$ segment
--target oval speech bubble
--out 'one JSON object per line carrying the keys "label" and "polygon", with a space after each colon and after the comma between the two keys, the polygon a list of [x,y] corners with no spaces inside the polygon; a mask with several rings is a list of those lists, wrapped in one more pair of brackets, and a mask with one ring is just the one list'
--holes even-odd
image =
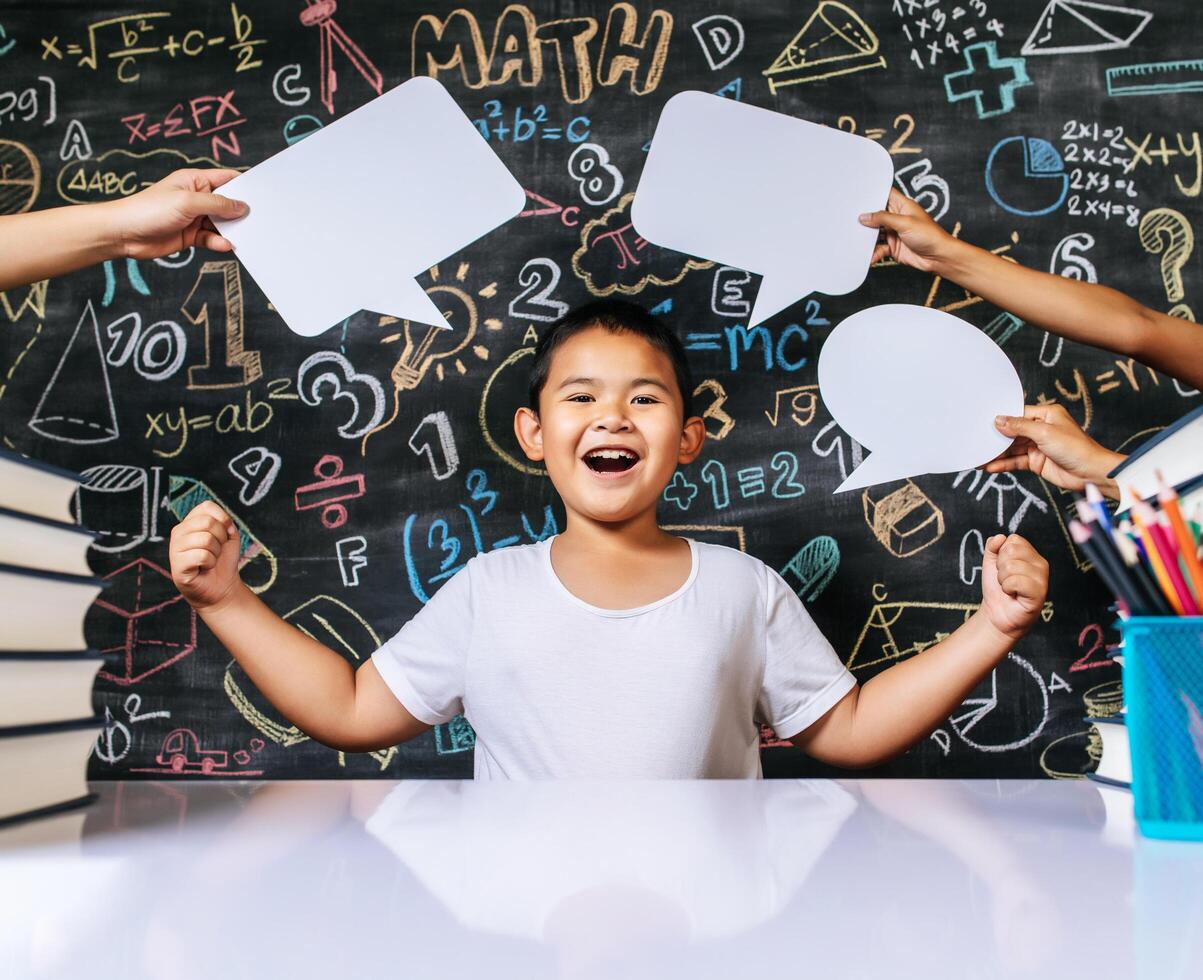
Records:
{"label": "oval speech bubble", "polygon": [[818,378],[822,399],[841,428],[872,453],[834,492],[839,492],[928,473],[955,472],[983,465],[1008,447],[1011,441],[997,432],[992,421],[997,414],[1023,415],[1023,385],[1005,353],[976,327],[952,315],[924,307],[888,303],[863,310],[842,321],[828,337],[819,355]]}
{"label": "oval speech bubble", "polygon": [[864,281],[877,238],[876,231],[858,223],[859,214],[883,209],[893,180],[893,160],[879,143],[835,129],[703,92],[689,91],[672,96],[662,110],[631,210],[632,223],[640,236],[655,244],[763,275],[748,326],[757,324],[816,290],[830,295],[852,292]]}

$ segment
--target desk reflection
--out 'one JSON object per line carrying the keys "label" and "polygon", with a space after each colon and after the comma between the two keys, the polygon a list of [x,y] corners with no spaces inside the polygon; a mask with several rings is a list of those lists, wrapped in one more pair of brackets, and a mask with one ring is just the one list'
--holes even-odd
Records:
{"label": "desk reflection", "polygon": [[465,927],[540,941],[558,949],[567,976],[589,967],[610,969],[609,954],[615,950],[642,955],[652,946],[670,947],[742,933],[776,916],[801,888],[807,876],[858,804],[834,782],[630,782],[618,783],[402,783],[390,792],[364,826],[390,849]]}
{"label": "desk reflection", "polygon": [[1182,910],[1203,904],[1203,875],[1145,876],[1153,884],[1133,894],[1131,838],[1104,831],[1102,798],[1087,782],[881,780],[640,783],[495,783],[403,781],[93,783],[101,802],[62,825],[61,839],[34,846],[31,836],[54,837],[51,829],[0,832],[0,873],[7,894],[0,960],[19,965],[14,977],[139,976],[177,980],[223,976],[359,977],[424,975],[553,978],[745,976],[767,970],[872,977],[1134,976],[1133,921],[1165,925],[1145,944],[1161,947],[1159,980],[1176,977],[1170,952],[1199,944],[1198,927],[1183,928]]}

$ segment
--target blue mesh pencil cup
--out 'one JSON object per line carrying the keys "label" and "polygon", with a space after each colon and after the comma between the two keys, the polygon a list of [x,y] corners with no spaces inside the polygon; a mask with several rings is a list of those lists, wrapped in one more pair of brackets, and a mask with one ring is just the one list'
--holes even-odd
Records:
{"label": "blue mesh pencil cup", "polygon": [[1129,734],[1136,818],[1141,832],[1145,837],[1203,841],[1203,616],[1186,617],[1134,617],[1120,624],[1124,642],[1123,682]]}

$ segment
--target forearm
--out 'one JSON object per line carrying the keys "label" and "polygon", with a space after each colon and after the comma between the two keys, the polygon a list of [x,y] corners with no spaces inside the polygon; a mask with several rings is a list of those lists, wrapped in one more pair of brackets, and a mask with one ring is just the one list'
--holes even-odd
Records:
{"label": "forearm", "polygon": [[944,722],[971,691],[1010,651],[1015,642],[993,627],[982,613],[978,612],[945,640],[875,676],[860,688],[852,720],[850,736],[853,755],[865,766],[877,765],[903,752]]}
{"label": "forearm", "polygon": [[106,204],[88,204],[0,217],[0,291],[68,273],[96,263],[119,257],[123,254],[121,242],[111,229],[113,225]]}
{"label": "forearm", "polygon": [[1030,269],[964,242],[956,241],[936,263],[934,271],[1033,325],[1069,339],[1136,358],[1143,363],[1197,387],[1203,384],[1203,331],[1153,311],[1113,288]]}
{"label": "forearm", "polygon": [[336,748],[340,748],[353,721],[355,701],[355,668],[340,656],[276,615],[244,585],[239,583],[229,598],[218,605],[198,610],[201,618],[238,662],[255,685],[282,715],[315,740]]}

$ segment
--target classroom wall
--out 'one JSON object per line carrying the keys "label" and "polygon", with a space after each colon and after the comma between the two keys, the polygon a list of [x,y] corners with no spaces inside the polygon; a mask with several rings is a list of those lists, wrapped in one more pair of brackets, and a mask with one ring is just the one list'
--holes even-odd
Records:
{"label": "classroom wall", "polygon": [[[161,778],[177,754],[191,777],[469,776],[474,733],[462,718],[391,750],[352,756],[313,743],[277,713],[173,591],[166,569],[169,528],[198,501],[214,499],[233,514],[243,536],[246,580],[277,612],[359,664],[473,555],[562,531],[565,516],[541,468],[522,457],[510,428],[536,336],[565,308],[597,296],[629,296],[671,320],[687,347],[710,439],[700,459],[677,473],[660,503],[661,522],[680,533],[746,550],[782,572],[861,681],[953,631],[979,602],[982,540],[999,531],[1025,534],[1051,561],[1050,600],[1033,631],[932,737],[878,771],[892,776],[1018,777],[1079,775],[1095,766],[1083,716],[1117,711],[1120,694],[1107,596],[1066,534],[1067,496],[1031,475],[933,474],[833,497],[832,491],[866,452],[837,427],[816,389],[821,343],[845,315],[882,302],[922,304],[959,315],[998,342],[1017,368],[1029,402],[1058,400],[1102,443],[1122,450],[1197,405],[1200,393],[1129,360],[1060,340],[931,275],[884,263],[850,296],[812,295],[750,331],[745,322],[759,277],[647,244],[630,229],[630,204],[660,108],[676,92],[697,88],[877,139],[893,157],[897,184],[963,238],[1033,268],[1106,283],[1189,321],[1203,291],[1195,234],[1203,167],[1197,123],[1203,80],[1197,5],[1145,0],[1088,5],[1068,0],[870,0],[694,4],[679,2],[480,4],[244,1],[202,4],[7,3],[0,10],[0,213],[118,198],[183,165],[250,167],[417,73],[437,76],[528,192],[524,213],[420,277],[456,329],[448,334],[365,310],[311,339],[292,335],[248,274],[230,257],[189,251],[154,261],[117,261],[0,295],[0,433],[4,446],[84,472],[79,517],[99,534],[92,565],[113,584],[86,620],[89,642],[112,653],[94,696],[108,723],[88,766],[91,778]],[[827,771],[763,732],[765,771],[773,776]],[[716,172],[704,208],[716,223],[746,203],[738,179]],[[356,248],[355,224],[311,252]]]}

